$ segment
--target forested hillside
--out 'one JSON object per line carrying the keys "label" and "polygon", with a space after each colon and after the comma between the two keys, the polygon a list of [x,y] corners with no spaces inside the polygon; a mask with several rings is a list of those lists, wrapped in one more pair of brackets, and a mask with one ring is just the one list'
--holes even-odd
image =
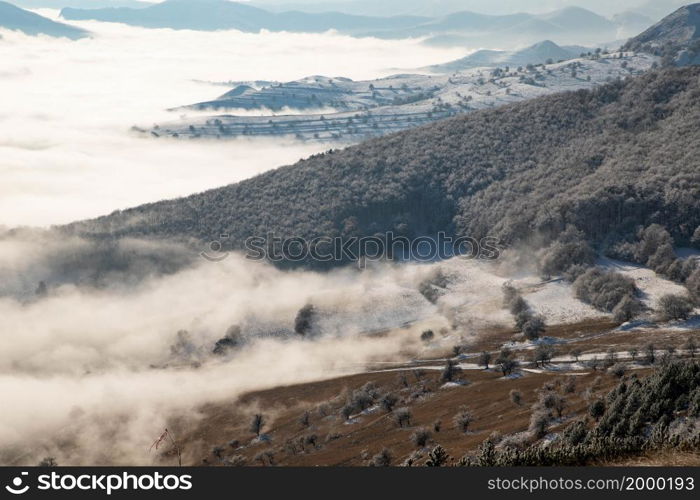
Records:
{"label": "forested hillside", "polygon": [[640,77],[611,83],[595,90],[562,93],[492,110],[476,112],[306,159],[240,183],[184,198],[141,206],[92,221],[77,223],[63,229],[97,237],[132,236],[191,238],[207,241],[227,232],[237,247],[247,238],[273,232],[282,237],[370,235],[389,231],[410,236],[430,234],[440,230],[473,237],[498,236],[506,245],[530,240],[542,244],[555,238],[569,223],[583,231],[590,242],[605,247],[635,233],[639,226],[657,223],[666,228],[679,244],[688,245],[700,223],[700,67],[655,70]]}

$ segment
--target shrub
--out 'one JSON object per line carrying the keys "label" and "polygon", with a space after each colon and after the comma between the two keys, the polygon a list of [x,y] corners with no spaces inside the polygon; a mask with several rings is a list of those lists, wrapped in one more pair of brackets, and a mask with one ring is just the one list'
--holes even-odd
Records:
{"label": "shrub", "polygon": [[575,392],[576,390],[576,384],[575,377],[570,376],[565,380],[563,385],[562,388],[563,392],[567,394],[571,394]]}
{"label": "shrub", "polygon": [[467,433],[471,424],[475,419],[474,415],[463,406],[455,416],[453,420],[456,428],[463,433]]}
{"label": "shrub", "polygon": [[605,412],[606,408],[604,400],[598,399],[591,404],[588,409],[588,414],[592,417],[597,421],[602,417]]}
{"label": "shrub", "polygon": [[329,404],[327,403],[322,403],[317,407],[317,411],[320,417],[325,417],[331,414],[331,408]]}
{"label": "shrub", "polygon": [[425,447],[427,443],[431,437],[430,433],[427,429],[423,428],[419,428],[413,432],[410,438],[412,442],[416,447],[421,448]]}
{"label": "shrub", "polygon": [[316,312],[314,306],[311,304],[307,304],[299,310],[296,316],[294,329],[297,334],[302,336],[306,336],[311,333],[313,326],[313,322],[316,316]]}
{"label": "shrub", "polygon": [[509,394],[511,402],[518,406],[522,405],[522,394],[520,391],[512,389]]}
{"label": "shrub", "polygon": [[399,427],[403,428],[404,425],[409,426],[411,425],[411,421],[412,415],[409,409],[405,407],[403,407],[394,411],[394,418]]}
{"label": "shrub", "polygon": [[423,332],[422,333],[420,337],[420,338],[423,342],[428,343],[434,339],[434,332],[431,330],[427,330]]}
{"label": "shrub", "polygon": [[610,373],[611,373],[618,378],[623,378],[627,370],[627,367],[623,364],[621,363],[617,363],[610,368]]}
{"label": "shrub", "polygon": [[[240,326],[234,325],[229,327],[224,337],[217,341],[212,352],[217,355],[224,355],[229,351],[243,344],[244,343]],[[178,332],[178,346],[188,345],[189,341],[187,339],[188,335],[187,331],[183,330]],[[178,349],[174,345],[172,349]],[[182,350],[180,346],[178,350]]]}
{"label": "shrub", "polygon": [[222,461],[224,466],[235,467],[243,467],[248,463],[245,457],[241,455],[234,455],[227,458]]}
{"label": "shrub", "polygon": [[373,456],[369,464],[370,466],[377,467],[390,467],[393,458],[392,454],[389,449],[383,448],[379,453]]}
{"label": "shrub", "polygon": [[388,413],[392,412],[398,401],[398,399],[395,395],[391,393],[387,393],[381,398],[380,403],[381,407]]}
{"label": "shrub", "polygon": [[315,434],[311,434],[304,437],[304,444],[312,447],[316,449],[318,441],[318,436]]}

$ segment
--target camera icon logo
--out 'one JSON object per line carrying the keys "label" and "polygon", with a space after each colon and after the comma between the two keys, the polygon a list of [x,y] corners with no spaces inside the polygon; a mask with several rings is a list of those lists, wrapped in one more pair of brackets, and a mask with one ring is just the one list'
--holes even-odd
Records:
{"label": "camera icon logo", "polygon": [[12,481],[12,485],[5,486],[5,489],[10,493],[16,495],[20,495],[26,493],[29,489],[29,484],[22,487],[23,481],[23,476],[28,476],[28,472],[22,472],[20,476],[15,477]]}

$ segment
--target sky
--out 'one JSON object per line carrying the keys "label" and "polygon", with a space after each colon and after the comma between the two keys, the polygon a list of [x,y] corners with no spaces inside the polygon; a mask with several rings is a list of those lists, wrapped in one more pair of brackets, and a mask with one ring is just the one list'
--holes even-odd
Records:
{"label": "sky", "polygon": [[[182,141],[142,137],[130,131],[133,125],[146,127],[179,119],[181,112],[166,112],[170,108],[216,98],[229,88],[203,83],[242,80],[290,80],[316,74],[364,79],[390,75],[393,67],[413,67],[451,60],[466,54],[466,49],[439,49],[422,46],[416,41],[383,41],[372,39],[354,39],[333,34],[242,33],[233,31],[208,32],[152,30],[98,22],[73,23],[94,32],[94,38],[72,41],[4,32],[0,45],[0,140],[0,226],[47,226],[107,214],[115,210],[225,185],[327,149],[334,145],[259,140],[209,141]],[[55,10],[40,10],[43,15],[56,16]]]}

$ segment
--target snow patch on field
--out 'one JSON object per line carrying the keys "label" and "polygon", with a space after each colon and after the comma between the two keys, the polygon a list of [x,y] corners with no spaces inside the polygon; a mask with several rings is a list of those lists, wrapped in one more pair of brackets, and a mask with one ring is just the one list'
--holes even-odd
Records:
{"label": "snow patch on field", "polygon": [[544,316],[549,324],[575,323],[607,315],[582,302],[575,297],[571,284],[561,280],[551,282],[542,283],[528,289],[523,290],[523,295],[533,311]]}

